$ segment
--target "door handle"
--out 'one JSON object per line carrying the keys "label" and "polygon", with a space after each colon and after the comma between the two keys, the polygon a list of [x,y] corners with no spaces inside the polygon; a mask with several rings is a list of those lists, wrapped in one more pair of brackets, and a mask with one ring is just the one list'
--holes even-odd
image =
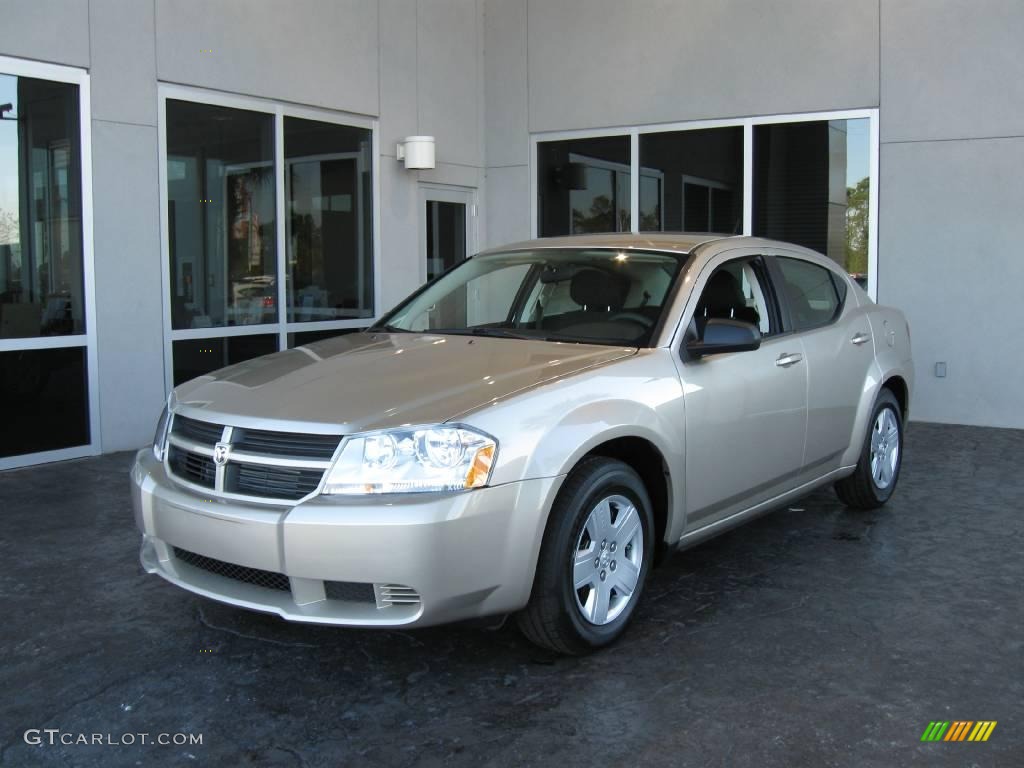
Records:
{"label": "door handle", "polygon": [[869,333],[858,332],[850,339],[851,343],[858,346],[870,341],[871,337]]}
{"label": "door handle", "polygon": [[777,358],[775,362],[776,366],[781,367],[788,367],[794,365],[802,360],[802,355],[798,353],[785,353]]}

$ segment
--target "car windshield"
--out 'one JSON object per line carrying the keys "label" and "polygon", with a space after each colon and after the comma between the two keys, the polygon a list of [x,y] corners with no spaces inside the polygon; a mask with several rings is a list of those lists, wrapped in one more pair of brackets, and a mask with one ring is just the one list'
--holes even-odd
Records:
{"label": "car windshield", "polygon": [[615,345],[646,346],[651,339],[684,258],[675,254],[632,250],[569,248],[502,252],[473,257],[426,286],[383,319],[377,330],[482,335]]}

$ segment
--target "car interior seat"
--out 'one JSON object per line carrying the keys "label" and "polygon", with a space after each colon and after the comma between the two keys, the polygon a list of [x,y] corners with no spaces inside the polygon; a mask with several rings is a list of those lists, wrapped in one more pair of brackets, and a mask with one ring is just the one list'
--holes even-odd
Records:
{"label": "car interior seat", "polygon": [[760,317],[756,309],[747,306],[741,286],[735,276],[727,270],[720,269],[712,275],[705,287],[695,313],[698,334],[702,337],[707,320],[713,318],[741,320],[759,326]]}

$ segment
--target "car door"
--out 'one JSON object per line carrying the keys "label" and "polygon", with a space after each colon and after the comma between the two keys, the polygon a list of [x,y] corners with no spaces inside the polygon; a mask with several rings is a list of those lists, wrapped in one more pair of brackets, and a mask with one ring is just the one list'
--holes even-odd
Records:
{"label": "car door", "polygon": [[857,408],[874,355],[871,327],[864,309],[858,306],[843,276],[825,265],[780,251],[775,258],[769,260],[770,273],[789,325],[799,336],[804,348],[804,362],[808,378],[808,422],[803,469],[809,473],[819,468],[823,473],[837,467],[841,455],[850,445]]}
{"label": "car door", "polygon": [[[785,332],[764,259],[757,254],[739,255],[734,251],[714,257],[703,271],[683,317],[685,329],[678,358],[684,396],[686,449],[685,486],[688,531],[723,518],[777,494],[801,469],[806,425],[806,371],[800,339]],[[694,360],[685,353],[687,341],[701,338],[701,324],[709,316],[746,320],[757,325],[763,337],[757,350],[708,355]],[[731,278],[721,278],[723,272],[731,274]]]}

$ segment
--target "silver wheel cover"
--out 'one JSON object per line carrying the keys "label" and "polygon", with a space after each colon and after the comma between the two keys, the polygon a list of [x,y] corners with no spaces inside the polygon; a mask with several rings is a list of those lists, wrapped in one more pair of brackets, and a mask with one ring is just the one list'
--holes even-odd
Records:
{"label": "silver wheel cover", "polygon": [[899,458],[900,447],[900,435],[896,416],[891,407],[885,407],[879,412],[873,425],[870,440],[870,451],[869,455],[871,474],[874,484],[881,490],[888,488],[894,481]]}
{"label": "silver wheel cover", "polygon": [[580,614],[591,624],[605,625],[617,619],[630,603],[638,585],[644,549],[643,530],[639,512],[630,500],[620,495],[612,495],[602,499],[593,507],[582,528],[572,553],[573,591]]}

